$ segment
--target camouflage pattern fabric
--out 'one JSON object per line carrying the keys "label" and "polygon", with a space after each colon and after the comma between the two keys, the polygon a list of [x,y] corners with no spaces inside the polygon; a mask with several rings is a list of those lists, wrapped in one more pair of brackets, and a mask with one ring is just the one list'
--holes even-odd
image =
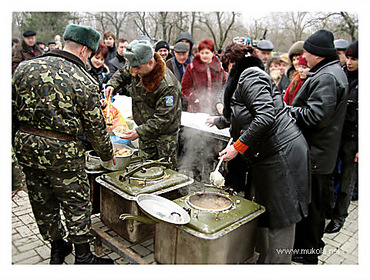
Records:
{"label": "camouflage pattern fabric", "polygon": [[[113,156],[113,148],[107,132],[105,120],[100,106],[98,89],[98,85],[86,71],[81,60],[75,56],[63,51],[55,50],[39,58],[23,62],[18,66],[13,76],[12,92],[13,96],[13,123],[22,122],[35,128],[64,133],[73,136],[86,135],[98,155],[105,161],[110,160]],[[24,166],[33,167],[43,170],[50,170],[62,172],[80,170],[84,163],[85,145],[80,141],[64,141],[57,139],[38,136],[19,131],[15,133],[14,147],[20,164]]]}
{"label": "camouflage pattern fabric", "polygon": [[172,163],[171,169],[177,169],[178,141],[178,133],[174,133],[176,134],[160,136],[158,138],[146,141],[139,140],[139,144],[141,148],[138,155],[144,158],[153,160],[158,159],[165,158],[165,161]]}
{"label": "camouflage pattern fabric", "polygon": [[26,181],[26,179],[24,173],[22,172],[22,168],[19,164],[14,151],[12,146],[12,148],[12,191],[17,191],[25,187]]}
{"label": "camouflage pattern fabric", "polygon": [[[170,144],[169,138],[172,141],[177,141],[177,136],[181,123],[181,87],[177,79],[174,75],[166,66],[162,59],[158,59],[159,55],[155,53],[157,63],[154,69],[143,78],[136,76],[131,73],[129,64],[119,69],[108,82],[107,86],[113,86],[116,92],[120,88],[130,84],[132,89],[132,105],[133,119],[138,126],[136,130],[139,135],[140,143],[140,147],[148,157],[154,159],[161,154],[171,158],[173,162],[177,162],[177,156],[174,151],[178,145]],[[163,148],[167,149],[163,151],[158,150]],[[156,152],[153,147],[156,147]]]}
{"label": "camouflage pattern fabric", "polygon": [[85,162],[85,145],[76,137],[85,134],[96,152],[103,160],[110,160],[113,156],[113,147],[107,132],[105,120],[100,106],[98,89],[98,85],[86,71],[83,63],[76,55],[60,50],[54,50],[39,58],[23,62],[19,65],[13,75],[12,88],[13,123],[22,123],[40,130],[48,130],[74,136],[76,140],[66,141],[49,137],[45,137],[26,132],[16,131],[14,139],[14,148],[19,162],[22,166],[26,175],[30,201],[40,232],[45,240],[54,241],[62,238],[65,234],[65,230],[61,224],[60,209],[63,210],[71,241],[75,243],[83,243],[91,241],[90,226],[91,207],[89,186],[87,176],[84,170]]}
{"label": "camouflage pattern fabric", "polygon": [[92,207],[90,199],[90,188],[87,175],[83,170],[75,172],[65,172],[61,173],[57,172],[36,170],[32,168],[25,167],[24,172],[26,173],[29,198],[40,233],[45,240],[50,241],[54,241],[59,240],[65,237],[66,231],[61,221],[60,210],[62,208],[69,235],[67,238],[76,244],[93,241],[93,237],[90,232],[91,224],[91,215]]}

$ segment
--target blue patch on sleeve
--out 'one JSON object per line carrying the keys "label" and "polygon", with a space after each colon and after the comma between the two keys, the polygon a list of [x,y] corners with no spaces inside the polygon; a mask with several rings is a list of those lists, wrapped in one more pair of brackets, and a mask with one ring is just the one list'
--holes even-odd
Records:
{"label": "blue patch on sleeve", "polygon": [[166,96],[165,98],[166,102],[166,106],[167,106],[170,107],[168,106],[173,106],[174,100],[173,101],[173,96]]}

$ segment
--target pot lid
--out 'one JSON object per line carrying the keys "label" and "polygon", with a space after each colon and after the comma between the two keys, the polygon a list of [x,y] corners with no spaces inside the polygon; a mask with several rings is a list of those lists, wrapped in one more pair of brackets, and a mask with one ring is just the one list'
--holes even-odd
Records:
{"label": "pot lid", "polygon": [[141,194],[137,196],[137,202],[142,211],[155,219],[169,223],[173,224],[182,225],[189,223],[190,217],[188,213],[181,207],[177,204],[163,197],[151,194]]}

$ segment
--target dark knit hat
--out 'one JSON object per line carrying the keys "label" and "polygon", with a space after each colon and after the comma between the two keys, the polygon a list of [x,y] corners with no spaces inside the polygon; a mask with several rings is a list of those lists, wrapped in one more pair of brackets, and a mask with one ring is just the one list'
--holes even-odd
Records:
{"label": "dark knit hat", "polygon": [[349,45],[349,46],[346,51],[345,55],[348,56],[355,58],[358,58],[358,42],[356,39],[356,41]]}
{"label": "dark knit hat", "polygon": [[37,35],[36,34],[36,32],[32,30],[27,30],[29,31],[25,31],[23,34],[23,37],[28,37]]}
{"label": "dark knit hat", "polygon": [[154,51],[152,46],[150,42],[146,40],[133,40],[126,48],[126,49],[123,53],[126,59],[127,57],[130,66],[135,67],[147,63],[154,55]]}
{"label": "dark knit hat", "polygon": [[165,41],[161,41],[157,42],[157,43],[155,47],[155,51],[156,53],[159,49],[164,48],[168,50],[169,52],[170,50],[169,44]]}
{"label": "dark knit hat", "polygon": [[95,52],[97,50],[99,42],[101,39],[101,35],[94,29],[92,27],[72,24],[71,24],[66,27],[66,28],[63,35],[63,39],[66,40],[70,40],[85,46]]}
{"label": "dark knit hat", "polygon": [[332,57],[337,55],[336,50],[334,44],[334,37],[332,33],[330,31],[322,29],[313,34],[309,37],[306,40],[303,45],[304,50],[314,55],[322,57]]}

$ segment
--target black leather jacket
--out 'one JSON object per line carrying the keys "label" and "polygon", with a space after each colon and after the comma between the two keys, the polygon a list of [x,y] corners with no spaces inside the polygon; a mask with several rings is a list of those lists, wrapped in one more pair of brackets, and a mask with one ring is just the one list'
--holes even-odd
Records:
{"label": "black leather jacket", "polygon": [[284,227],[297,222],[307,214],[310,197],[309,178],[309,165],[308,146],[303,135],[295,123],[294,119],[288,114],[288,108],[276,86],[267,73],[258,67],[253,66],[245,69],[241,74],[230,102],[231,114],[231,133],[234,139],[238,139],[249,147],[243,155],[246,160],[251,164],[252,187],[255,191],[256,202],[266,206],[266,213],[259,218],[259,226],[273,228]]}
{"label": "black leather jacket", "polygon": [[336,60],[325,59],[311,69],[305,82],[292,103],[291,114],[295,118],[307,141],[310,146],[310,151],[312,167],[312,173],[319,174],[328,174],[332,173],[336,162],[347,105],[348,87],[347,77]]}

